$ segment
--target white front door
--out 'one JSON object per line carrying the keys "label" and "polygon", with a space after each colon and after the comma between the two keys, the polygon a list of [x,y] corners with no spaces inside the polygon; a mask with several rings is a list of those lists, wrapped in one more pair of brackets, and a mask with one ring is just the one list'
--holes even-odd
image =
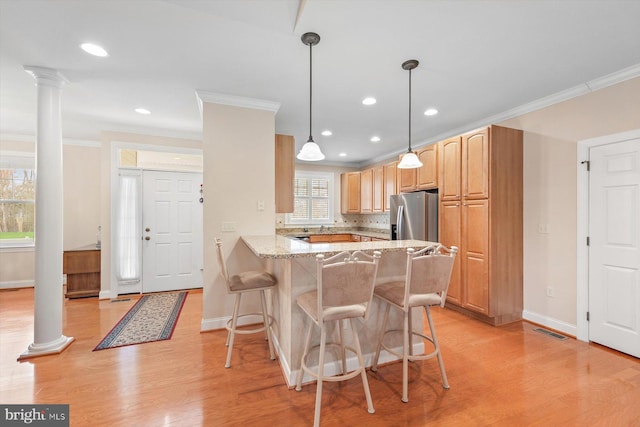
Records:
{"label": "white front door", "polygon": [[143,176],[142,245],[142,291],[146,293],[203,287],[202,271],[202,205],[199,201],[201,196],[199,192],[202,181],[202,173],[144,171]]}
{"label": "white front door", "polygon": [[640,139],[627,141],[590,148],[589,215],[589,340],[640,358]]}

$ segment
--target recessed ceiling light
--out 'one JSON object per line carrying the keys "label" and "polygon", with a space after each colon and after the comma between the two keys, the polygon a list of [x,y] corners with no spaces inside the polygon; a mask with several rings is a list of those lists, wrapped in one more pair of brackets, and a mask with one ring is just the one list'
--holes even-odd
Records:
{"label": "recessed ceiling light", "polygon": [[434,108],[428,108],[424,113],[424,115],[428,116],[432,116],[438,114],[438,110]]}
{"label": "recessed ceiling light", "polygon": [[103,48],[100,46],[90,43],[84,43],[80,45],[80,46],[84,51],[92,55],[100,57],[107,57],[108,55],[107,51]]}
{"label": "recessed ceiling light", "polygon": [[343,152],[338,154],[340,155],[338,156],[342,157],[346,157],[347,155],[347,154]]}
{"label": "recessed ceiling light", "polygon": [[380,142],[380,137],[376,136],[374,136],[370,138],[370,141],[376,143],[376,142]]}
{"label": "recessed ceiling light", "polygon": [[333,133],[329,130],[325,130],[320,133],[324,136],[331,136],[332,134]]}
{"label": "recessed ceiling light", "polygon": [[377,102],[375,98],[371,97],[368,97],[364,99],[363,98],[362,103],[365,105],[372,105],[376,103]]}
{"label": "recessed ceiling light", "polygon": [[140,114],[147,115],[151,114],[152,113],[148,110],[143,108],[136,108],[134,111]]}

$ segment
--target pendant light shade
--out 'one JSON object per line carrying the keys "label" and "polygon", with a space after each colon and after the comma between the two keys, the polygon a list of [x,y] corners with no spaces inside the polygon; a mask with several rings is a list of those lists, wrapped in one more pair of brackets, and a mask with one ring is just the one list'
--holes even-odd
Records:
{"label": "pendant light shade", "polygon": [[422,167],[423,165],[416,154],[412,151],[411,144],[411,71],[418,66],[419,62],[416,60],[407,60],[402,64],[402,68],[409,71],[409,129],[408,150],[406,154],[402,157],[400,162],[397,167],[401,169],[412,169]]}
{"label": "pendant light shade", "polygon": [[319,161],[324,159],[325,157],[317,143],[314,142],[312,134],[312,47],[320,42],[320,36],[315,33],[309,32],[302,35],[301,39],[304,44],[309,46],[310,58],[310,67],[309,104],[309,135],[308,139],[297,156],[298,160],[309,161]]}

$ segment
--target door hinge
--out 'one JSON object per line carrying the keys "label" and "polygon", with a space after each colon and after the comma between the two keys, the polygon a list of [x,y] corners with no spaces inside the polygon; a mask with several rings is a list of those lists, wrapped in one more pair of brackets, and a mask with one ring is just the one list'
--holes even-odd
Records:
{"label": "door hinge", "polygon": [[588,235],[586,238],[586,245],[589,246],[590,244],[590,238]]}
{"label": "door hinge", "polygon": [[586,164],[587,171],[590,171],[590,161],[588,160],[584,160],[586,161],[582,161],[581,164]]}
{"label": "door hinge", "polygon": [[586,320],[589,321],[590,319],[590,314],[587,310],[586,315]]}

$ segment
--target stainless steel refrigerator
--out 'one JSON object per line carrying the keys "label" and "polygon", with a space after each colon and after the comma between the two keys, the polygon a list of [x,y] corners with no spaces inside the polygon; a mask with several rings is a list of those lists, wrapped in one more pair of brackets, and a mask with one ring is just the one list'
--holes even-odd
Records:
{"label": "stainless steel refrigerator", "polygon": [[437,192],[429,192],[421,191],[419,192],[405,193],[390,196],[390,210],[391,240],[422,240],[438,242],[438,196]]}

